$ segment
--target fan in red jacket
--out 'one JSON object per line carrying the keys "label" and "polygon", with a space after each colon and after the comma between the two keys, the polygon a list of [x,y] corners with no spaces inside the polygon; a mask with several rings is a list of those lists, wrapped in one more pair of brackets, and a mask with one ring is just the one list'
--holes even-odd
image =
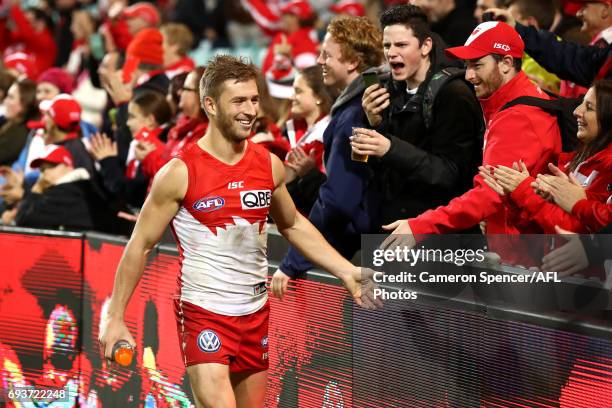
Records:
{"label": "fan in red jacket", "polygon": [[17,4],[10,7],[8,39],[7,40],[8,47],[5,51],[5,55],[17,52],[23,52],[33,56],[36,64],[36,72],[40,73],[53,66],[57,53],[57,47],[51,29],[51,19],[42,10],[35,8],[31,8],[25,11]]}
{"label": "fan in red jacket", "polygon": [[[536,107],[517,105],[501,111],[505,104],[521,96],[532,96],[548,99],[546,95],[530,81],[517,65],[523,53],[524,45],[519,35],[507,24],[500,22],[485,22],[476,27],[464,46],[447,49],[448,55],[467,60],[466,79],[474,85],[476,94],[482,106],[486,125],[483,153],[483,165],[500,165],[511,166],[513,162],[522,159],[531,174],[544,173],[549,162],[556,162],[561,149],[560,133],[556,118]],[[543,231],[537,224],[520,218],[521,211],[509,201],[501,197],[478,175],[474,178],[474,187],[448,204],[425,212],[416,218],[397,221],[383,228],[393,231],[393,235],[385,243],[392,246],[399,234],[417,234],[448,233],[467,229],[476,225],[482,221],[486,221],[486,232],[490,234],[503,234],[534,233]]]}
{"label": "fan in red jacket", "polygon": [[[578,193],[572,196],[583,199],[570,203],[567,198],[569,194],[561,195],[557,194],[559,181],[551,180],[553,176],[540,176],[537,183],[525,169],[498,167],[481,168],[481,174],[489,185],[502,195],[507,195],[523,212],[523,219],[535,220],[543,229],[545,233],[555,234],[555,226],[579,233],[594,233],[606,226],[609,222],[608,211],[602,211],[593,204],[597,202],[604,204],[609,200],[612,177],[612,127],[612,81],[600,81],[589,89],[582,103],[574,112],[579,124],[577,136],[583,145],[575,152],[567,155],[562,154],[559,161],[559,168],[571,175],[573,184]],[[532,189],[533,184],[549,194],[554,203],[545,200]],[[559,177],[564,175],[552,165],[551,170]],[[577,205],[577,212],[582,213],[582,217],[578,217],[573,211]]]}
{"label": "fan in red jacket", "polygon": [[318,54],[318,42],[313,25],[317,18],[309,3],[303,0],[294,0],[282,5],[281,10],[283,32],[277,33],[269,47],[268,52],[264,60],[262,69],[266,76],[276,80],[292,76],[294,68],[300,69],[315,65]]}

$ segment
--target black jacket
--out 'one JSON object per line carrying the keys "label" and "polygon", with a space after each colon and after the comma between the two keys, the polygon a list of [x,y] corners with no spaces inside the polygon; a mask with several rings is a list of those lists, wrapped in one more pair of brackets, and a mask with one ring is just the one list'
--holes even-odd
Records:
{"label": "black jacket", "polygon": [[559,41],[553,33],[543,30],[537,30],[533,27],[516,23],[516,30],[525,43],[525,51],[545,69],[563,79],[568,80],[585,87],[589,87],[594,80],[598,78],[610,79],[612,75],[610,61],[612,57],[612,46],[603,47],[595,46],[587,46],[565,41]]}
{"label": "black jacket", "polygon": [[55,229],[60,228],[73,231],[88,230],[108,231],[112,216],[107,209],[105,200],[98,193],[96,188],[89,179],[80,179],[80,180],[59,184],[48,188],[41,194],[31,192],[25,195],[19,206],[15,222],[19,226],[37,228],[48,228]]}
{"label": "black jacket", "polygon": [[431,57],[431,66],[426,79],[419,87],[415,95],[407,94],[405,81],[394,81],[389,78],[386,86],[391,95],[391,106],[385,110],[383,123],[376,129],[391,140],[390,150],[381,158],[372,162],[377,176],[375,185],[382,193],[383,199],[381,219],[383,223],[414,217],[425,211],[447,203],[470,188],[482,154],[482,135],[484,128],[480,106],[470,86],[461,78],[453,79],[441,88],[432,107],[432,122],[430,129],[426,128],[422,112],[422,98],[433,75],[451,64],[443,55],[444,44],[436,36]]}

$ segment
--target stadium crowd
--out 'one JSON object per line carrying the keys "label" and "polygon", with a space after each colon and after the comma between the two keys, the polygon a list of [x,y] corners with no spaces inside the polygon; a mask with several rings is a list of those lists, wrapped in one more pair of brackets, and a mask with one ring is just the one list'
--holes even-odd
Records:
{"label": "stadium crowd", "polygon": [[[567,233],[595,234],[609,231],[612,215],[612,51],[612,0],[363,0],[254,0],[129,2],[125,0],[5,0],[0,3],[0,101],[1,223],[7,225],[129,234],[156,173],[176,154],[197,141],[207,131],[207,118],[200,104],[200,81],[210,57],[219,53],[245,56],[261,67],[259,110],[250,141],[264,145],[286,163],[286,184],[298,208],[342,254],[350,259],[360,247],[360,234],[390,232],[403,235],[466,232],[494,234]],[[588,257],[589,248],[601,246],[596,236],[568,242],[577,248],[571,260],[549,255],[544,265],[571,273]],[[274,277],[281,284],[313,267],[298,252],[291,248]]]}

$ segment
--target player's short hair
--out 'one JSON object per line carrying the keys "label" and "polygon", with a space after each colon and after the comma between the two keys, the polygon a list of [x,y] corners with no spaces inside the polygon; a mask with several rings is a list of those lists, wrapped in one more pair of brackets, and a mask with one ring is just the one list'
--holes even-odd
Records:
{"label": "player's short hair", "polygon": [[205,72],[200,81],[200,102],[203,107],[205,97],[209,97],[217,101],[223,90],[224,82],[228,80],[234,80],[238,82],[245,82],[251,80],[257,80],[258,71],[257,67],[243,58],[226,55],[218,55],[207,64]]}
{"label": "player's short hair", "polygon": [[356,17],[341,16],[333,18],[326,30],[331,36],[340,46],[343,61],[359,61],[357,71],[362,72],[371,67],[378,67],[383,62],[382,35],[379,29],[366,17]]}

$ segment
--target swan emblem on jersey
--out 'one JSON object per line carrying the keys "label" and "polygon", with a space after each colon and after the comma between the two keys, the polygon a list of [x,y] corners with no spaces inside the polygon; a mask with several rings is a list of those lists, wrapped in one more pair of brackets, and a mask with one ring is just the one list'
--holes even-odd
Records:
{"label": "swan emblem on jersey", "polygon": [[198,336],[197,341],[198,346],[201,351],[208,353],[213,353],[219,350],[221,346],[221,341],[216,333],[213,330],[207,329],[201,332]]}
{"label": "swan emblem on jersey", "polygon": [[200,199],[193,204],[193,209],[200,212],[211,212],[216,211],[220,209],[225,205],[225,201],[222,197],[218,196],[212,196],[210,197],[205,197]]}

